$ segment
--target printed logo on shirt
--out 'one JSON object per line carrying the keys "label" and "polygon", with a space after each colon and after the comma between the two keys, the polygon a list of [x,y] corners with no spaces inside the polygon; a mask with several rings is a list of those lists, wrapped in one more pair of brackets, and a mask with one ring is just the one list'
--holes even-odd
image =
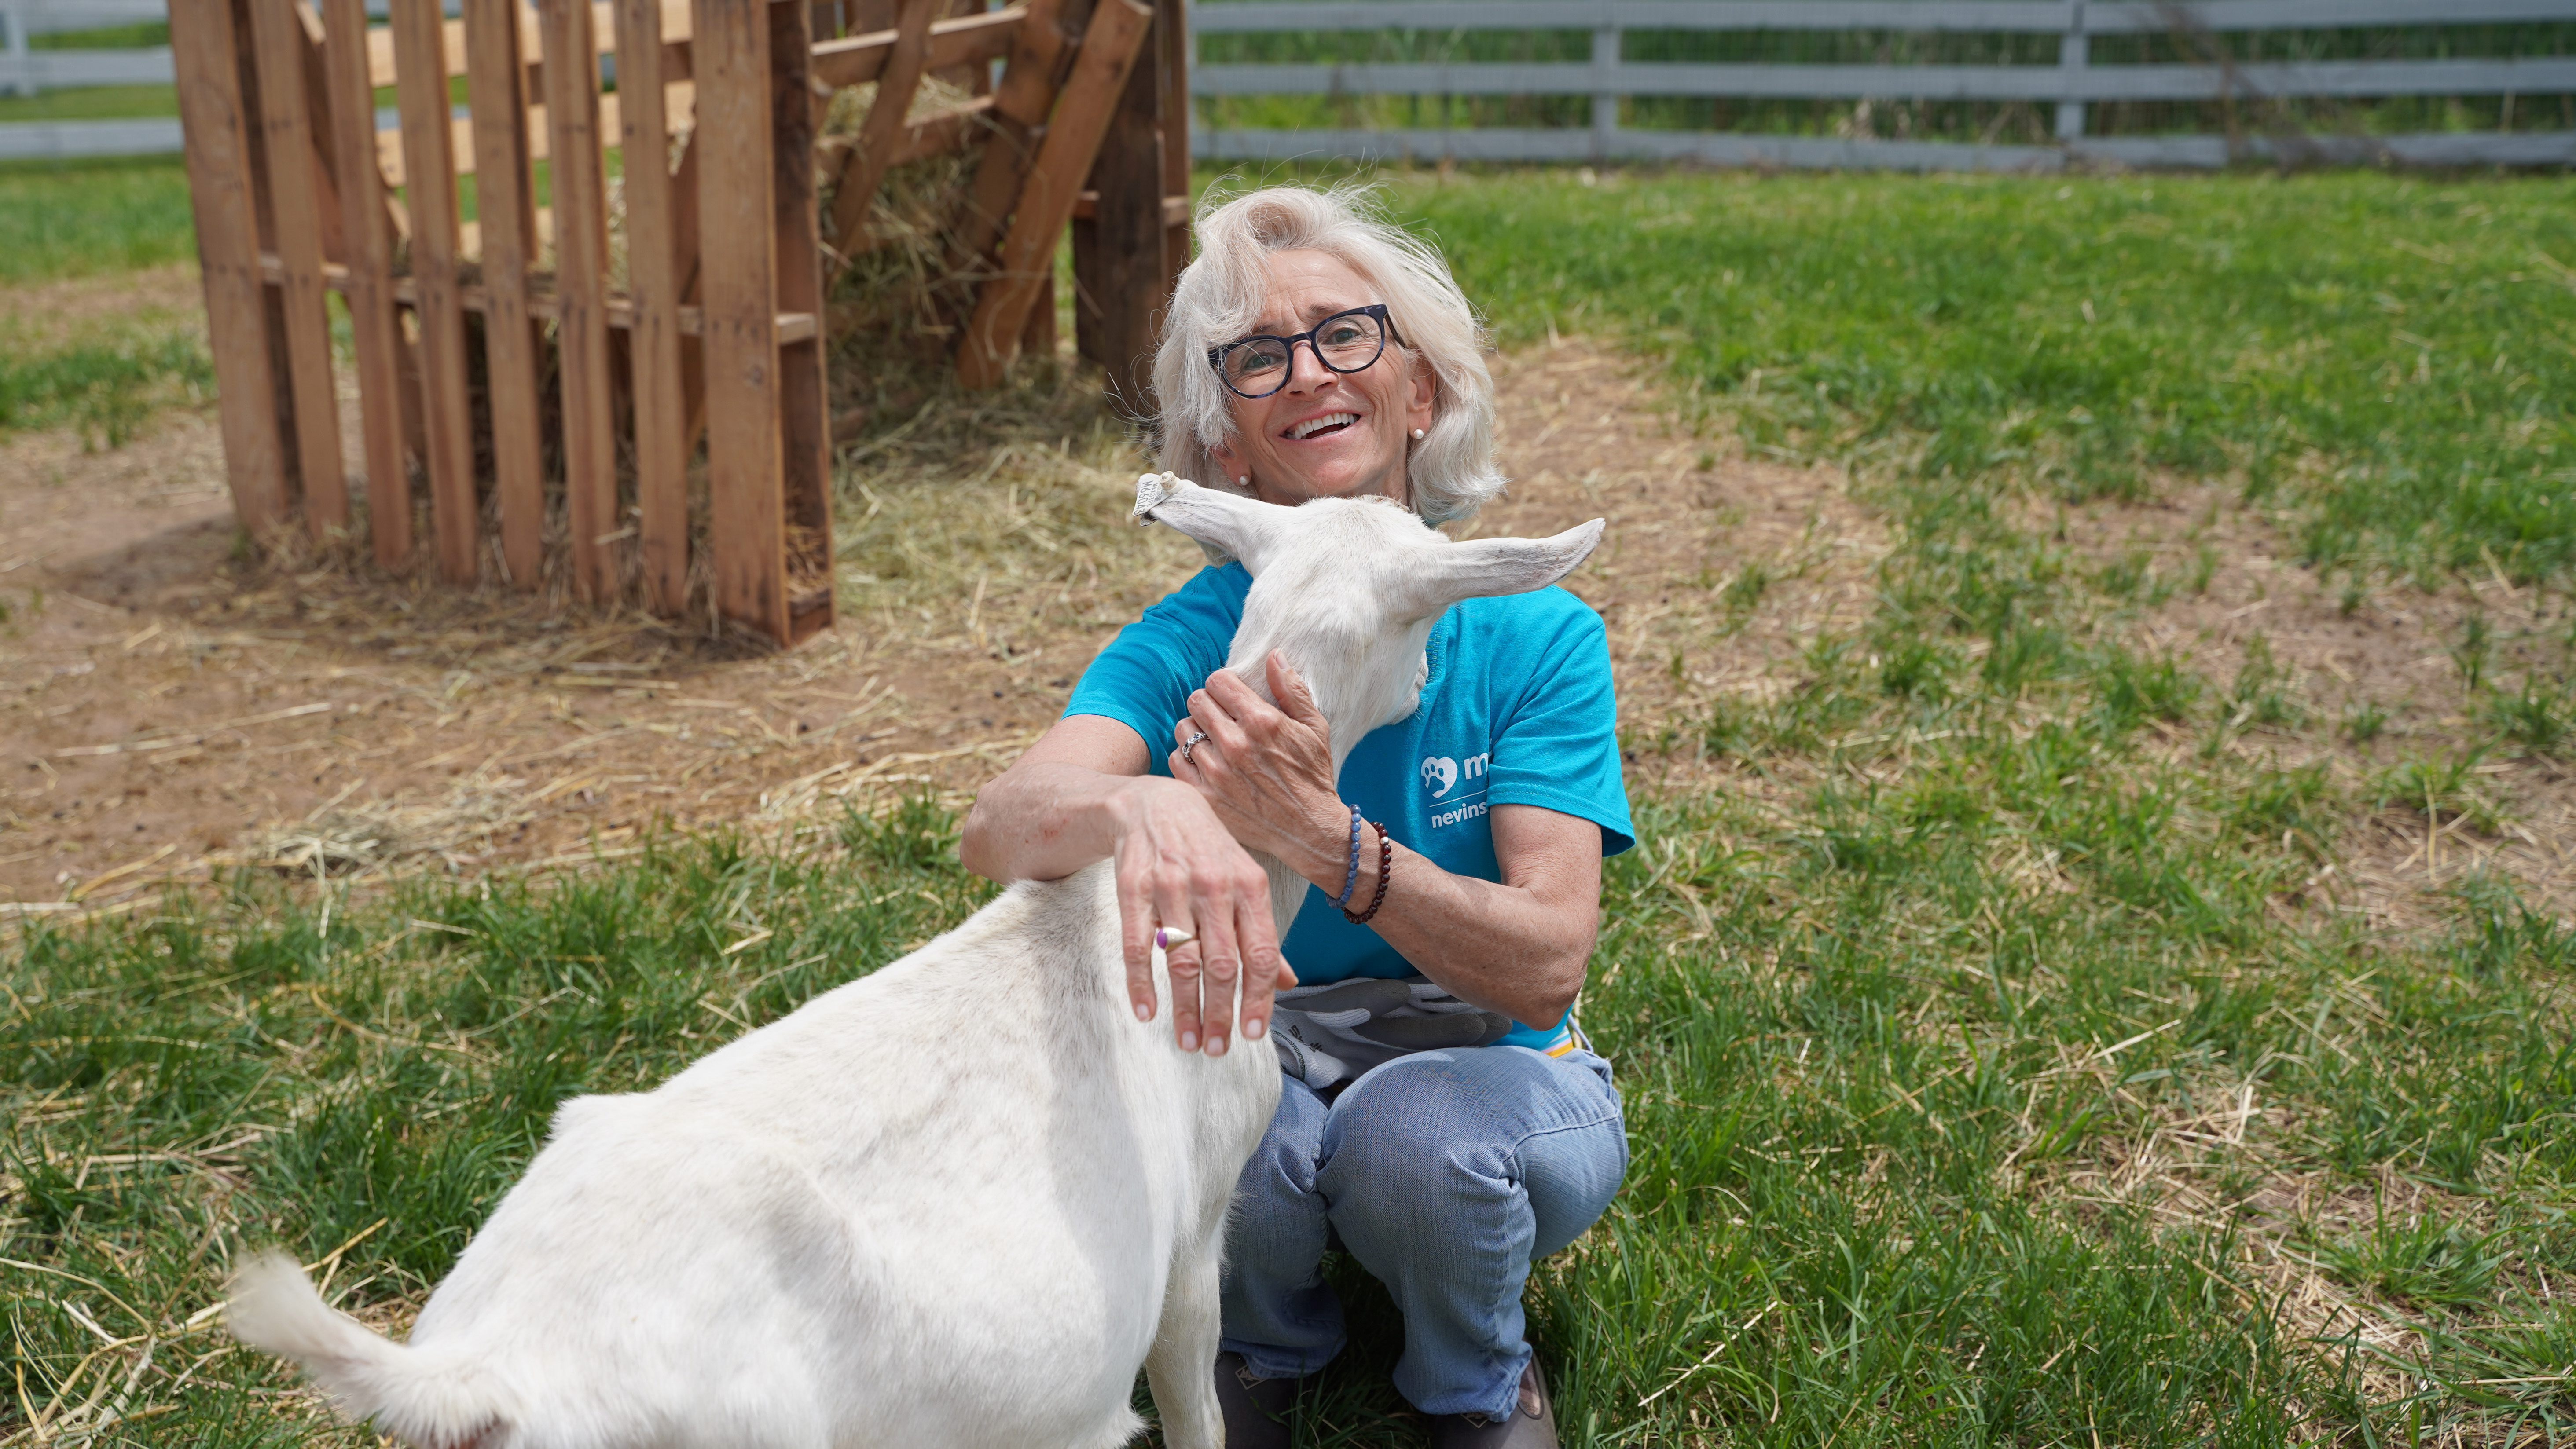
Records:
{"label": "printed logo on shirt", "polygon": [[1444,798],[1464,778],[1471,781],[1485,776],[1490,763],[1490,752],[1466,757],[1463,763],[1455,758],[1436,756],[1426,757],[1421,764],[1420,771],[1425,787],[1431,791],[1434,799]]}
{"label": "printed logo on shirt", "polygon": [[1423,760],[1420,771],[1424,785],[1435,801],[1448,800],[1451,808],[1432,813],[1429,822],[1433,828],[1439,828],[1482,816],[1487,813],[1486,803],[1476,797],[1485,793],[1480,784],[1451,799],[1451,791],[1460,789],[1462,783],[1481,781],[1488,775],[1491,757],[1489,752],[1458,758],[1431,755]]}

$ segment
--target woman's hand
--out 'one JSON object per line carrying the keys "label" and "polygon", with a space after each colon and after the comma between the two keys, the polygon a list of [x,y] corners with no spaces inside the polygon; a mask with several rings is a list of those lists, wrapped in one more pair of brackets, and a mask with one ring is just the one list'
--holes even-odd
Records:
{"label": "woman's hand", "polygon": [[1295,982],[1279,951],[1266,877],[1188,784],[1148,775],[1148,742],[1129,727],[1101,716],[1067,716],[980,793],[962,832],[961,857],[970,869],[997,881],[1062,879],[1097,861],[1112,859],[1126,981],[1138,1020],[1151,1021],[1158,1006],[1151,942],[1157,925],[1195,938],[1168,948],[1175,1038],[1182,1049],[1223,1055],[1232,1031],[1251,1041],[1267,1035],[1273,992]]}
{"label": "woman's hand", "polygon": [[1219,670],[1189,701],[1190,717],[1176,724],[1169,766],[1173,777],[1194,787],[1227,830],[1248,849],[1269,853],[1314,881],[1316,869],[1328,864],[1332,891],[1340,890],[1350,812],[1337,795],[1327,722],[1300,677],[1275,649],[1264,662],[1275,707],[1233,673]]}
{"label": "woman's hand", "polygon": [[1296,983],[1278,947],[1267,876],[1202,801],[1170,783],[1138,778],[1121,796],[1113,855],[1124,959],[1132,1004],[1140,1021],[1151,1021],[1157,999],[1151,957],[1156,926],[1190,938],[1167,947],[1176,1040],[1182,1050],[1224,1055],[1237,1020],[1244,1040],[1257,1041],[1267,1034],[1274,991]]}

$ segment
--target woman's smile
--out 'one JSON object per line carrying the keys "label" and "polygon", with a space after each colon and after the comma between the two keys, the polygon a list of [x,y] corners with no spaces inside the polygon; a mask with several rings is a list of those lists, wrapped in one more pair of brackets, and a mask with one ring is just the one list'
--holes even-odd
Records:
{"label": "woman's smile", "polygon": [[1319,437],[1337,434],[1359,421],[1358,414],[1350,411],[1332,411],[1294,423],[1282,430],[1282,436],[1292,441],[1305,441]]}

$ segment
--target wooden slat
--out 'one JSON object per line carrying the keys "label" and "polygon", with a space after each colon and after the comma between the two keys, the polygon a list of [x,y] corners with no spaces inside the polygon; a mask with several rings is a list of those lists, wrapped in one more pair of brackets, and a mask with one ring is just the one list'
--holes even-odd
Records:
{"label": "wooden slat", "polygon": [[348,526],[348,502],[340,448],[337,400],[330,360],[330,326],[322,274],[322,212],[301,47],[302,33],[291,7],[273,1],[250,5],[277,248],[284,274],[282,290],[291,411],[307,525],[318,543]]}
{"label": "wooden slat", "polygon": [[[683,79],[666,84],[664,106],[666,135],[676,133],[688,125],[693,111],[693,83]],[[404,181],[401,138],[398,131],[379,132],[376,143],[380,163],[387,186],[401,186]],[[473,120],[459,117],[450,122],[461,175],[474,173]],[[531,159],[549,158],[548,126],[542,104],[531,106],[527,129]],[[601,96],[602,135],[623,135],[620,97],[614,93]]]}
{"label": "wooden slat", "polygon": [[[693,133],[683,144],[673,175],[673,237],[674,273],[678,280],[684,318],[700,315],[701,268],[699,214],[702,193],[698,181],[701,153]],[[685,326],[682,347],[682,376],[687,419],[684,454],[693,456],[705,439],[706,391],[702,326],[694,331]]]}
{"label": "wooden slat", "polygon": [[969,389],[994,386],[1004,377],[1041,281],[1051,268],[1053,255],[1113,114],[1154,12],[1133,0],[1102,0],[1095,7],[1061,101],[1050,121],[1003,245],[998,274],[984,284],[959,350],[958,376]]}
{"label": "wooden slat", "polygon": [[906,129],[906,118],[926,68],[928,33],[936,10],[948,0],[902,0],[897,27],[898,37],[878,78],[878,89],[855,145],[843,155],[832,212],[834,242],[844,261],[864,248],[871,203]]}
{"label": "wooden slat", "polygon": [[1036,150],[1036,128],[1046,122],[1074,53],[1066,38],[1064,23],[1088,16],[1090,0],[1029,0],[1026,17],[1013,33],[1013,48],[988,116],[992,127],[952,233],[949,272],[973,277],[988,268]]}
{"label": "wooden slat", "polygon": [[628,244],[627,270],[637,506],[645,582],[652,609],[667,616],[680,614],[686,606],[689,534],[687,498],[687,415],[682,386],[672,184],[664,139],[672,129],[663,112],[661,20],[665,8],[656,0],[622,0],[615,6],[615,36],[621,89],[631,99],[620,115]]}
{"label": "wooden slat", "polygon": [[459,235],[460,254],[479,255],[487,304],[484,340],[487,403],[503,562],[510,583],[524,590],[541,585],[545,510],[539,384],[542,338],[529,312],[529,272],[538,259],[526,66],[521,51],[523,0],[463,0],[478,215],[472,240]]}
{"label": "wooden slat", "polygon": [[[545,69],[545,98],[551,134],[563,451],[567,514],[575,595],[596,602],[613,598],[616,588],[614,554],[606,537],[617,529],[617,483],[613,385],[607,321],[608,237],[596,67],[549,64]],[[548,52],[558,55],[595,55],[592,8],[585,0],[542,0],[541,11]],[[800,16],[799,6],[777,7]]]}
{"label": "wooden slat", "polygon": [[334,114],[324,62],[320,14],[305,0],[292,0],[291,10],[298,73],[301,78],[309,144],[315,160],[314,179],[322,256],[335,261],[346,259],[346,247],[335,160]]}
{"label": "wooden slat", "polygon": [[[669,52],[663,68],[670,77],[687,74],[686,47],[690,32],[690,0],[662,0],[662,33]],[[369,64],[371,84],[380,87],[397,84],[397,69],[389,27],[372,31],[369,38]],[[442,55],[447,77],[469,73],[463,20],[447,21],[442,30]],[[532,12],[522,16],[520,31],[522,53],[530,66],[542,63],[543,55],[538,22]],[[595,34],[605,39],[612,30],[611,4],[601,0],[594,7]]]}
{"label": "wooden slat", "polygon": [[709,516],[716,611],[782,640],[788,636],[776,309],[776,179],[771,144],[772,107],[767,0],[695,0],[693,69],[698,83],[698,123],[691,140],[698,159],[700,279],[706,319],[703,347],[708,430]]}
{"label": "wooden slat", "polygon": [[[830,526],[830,429],[823,338],[781,343],[777,370],[781,505],[787,529],[782,555],[786,568],[784,629],[773,636],[791,645],[830,623],[833,615],[833,557]],[[769,6],[771,82],[775,99],[771,140],[775,161],[776,307],[818,313],[825,297],[817,174],[811,158],[820,120],[819,107],[792,105],[790,98],[812,94],[810,12],[795,3]]]}
{"label": "wooden slat", "polygon": [[[933,72],[958,66],[975,65],[1010,54],[1017,32],[1032,6],[1024,4],[972,15],[938,20],[930,26],[926,65]],[[813,48],[813,76],[838,89],[876,79],[899,38],[899,29],[880,29],[839,40],[821,42]]]}
{"label": "wooden slat", "polygon": [[402,567],[410,559],[412,514],[410,482],[403,452],[399,324],[391,293],[391,235],[381,174],[366,161],[373,155],[374,103],[366,69],[364,0],[322,0],[326,8],[325,70],[330,94],[335,159],[350,158],[338,176],[345,252],[345,305],[350,319],[354,371],[358,387],[369,525],[376,564],[389,570]]}
{"label": "wooden slat", "polygon": [[420,339],[421,401],[437,554],[441,573],[452,582],[469,585],[476,579],[479,515],[467,383],[467,347],[457,273],[457,205],[446,77],[436,59],[442,46],[439,0],[389,0],[399,64],[398,99],[408,176],[407,207],[411,225],[410,280],[416,289]]}
{"label": "wooden slat", "polygon": [[229,0],[171,0],[170,19],[189,186],[200,260],[228,481],[238,520],[254,538],[265,538],[284,521],[286,510],[285,462],[267,333],[250,159],[257,121],[245,112],[236,66],[237,46]]}

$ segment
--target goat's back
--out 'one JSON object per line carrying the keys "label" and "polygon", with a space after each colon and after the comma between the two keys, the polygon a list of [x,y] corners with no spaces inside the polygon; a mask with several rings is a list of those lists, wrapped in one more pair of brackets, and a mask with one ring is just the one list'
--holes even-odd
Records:
{"label": "goat's back", "polygon": [[1166,1021],[1136,1023],[1126,1005],[1108,866],[1055,883],[1015,886],[952,933],[712,1054],[649,1094],[575,1099],[559,1112],[553,1137],[423,1311],[412,1345],[470,1352],[490,1366],[513,1444],[1114,1444],[1133,1429],[1128,1386],[1152,1339],[1174,1253],[1200,1250],[1276,1101],[1273,1053],[1243,1049],[1217,1061],[1178,1052]]}

